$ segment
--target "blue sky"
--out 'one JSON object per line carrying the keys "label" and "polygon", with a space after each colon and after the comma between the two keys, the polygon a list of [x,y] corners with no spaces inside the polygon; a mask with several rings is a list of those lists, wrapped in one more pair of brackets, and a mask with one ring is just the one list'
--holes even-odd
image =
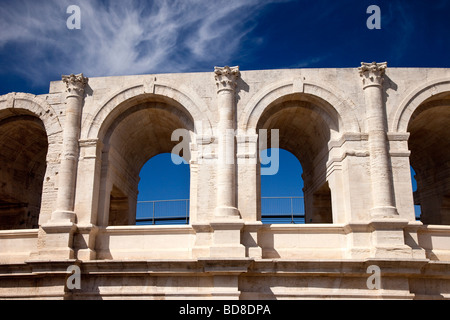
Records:
{"label": "blue sky", "polygon": [[[47,93],[50,80],[59,80],[62,74],[83,73],[89,77],[117,75],[171,72],[199,72],[212,71],[215,65],[239,65],[243,70],[305,67],[358,67],[361,61],[388,61],[390,67],[449,67],[450,1],[446,0],[396,0],[386,1],[372,0],[306,1],[272,0],[220,0],[208,1],[182,0],[154,1],[100,0],[0,0],[0,94],[15,91],[24,91],[36,94]],[[366,27],[367,7],[373,4],[381,8],[381,30],[370,30]],[[66,21],[70,15],[66,13],[68,5],[78,5],[81,10],[81,30],[67,30]]]}
{"label": "blue sky", "polygon": [[[140,176],[141,180],[139,186],[140,193],[139,200],[143,201],[167,199],[189,199],[189,165],[186,164],[176,165],[172,163],[170,154],[166,153],[154,157],[147,162],[142,169]],[[287,151],[280,149],[279,153],[280,161],[279,169],[277,174],[273,176],[267,175],[261,177],[262,196],[270,197],[281,196],[287,197],[296,196],[302,196],[303,183],[301,178],[302,170],[301,164],[294,155]]]}
{"label": "blue sky", "polygon": [[[243,70],[289,68],[357,67],[361,61],[387,61],[390,67],[450,67],[450,0],[390,0],[332,0],[299,1],[279,0],[211,0],[207,1],[183,0],[130,1],[122,0],[0,0],[0,94],[11,92],[47,93],[50,81],[61,79],[61,74],[82,73],[89,77],[136,74],[176,72],[212,72],[214,66],[237,65]],[[369,30],[365,24],[370,15],[365,12],[369,5],[378,5],[381,10],[381,30]],[[66,21],[70,15],[65,12],[70,4],[81,8],[81,30],[68,30]],[[158,174],[145,171],[152,179],[172,181],[179,168],[164,167],[156,170]],[[287,184],[283,173],[296,164],[283,155],[280,160],[280,180]],[[274,188],[270,195],[286,195],[300,188],[296,186],[289,190]],[[146,187],[148,198],[160,197],[161,188]],[[185,197],[186,187],[168,187],[176,191],[173,198]],[[152,168],[165,161],[162,155],[154,160]]]}

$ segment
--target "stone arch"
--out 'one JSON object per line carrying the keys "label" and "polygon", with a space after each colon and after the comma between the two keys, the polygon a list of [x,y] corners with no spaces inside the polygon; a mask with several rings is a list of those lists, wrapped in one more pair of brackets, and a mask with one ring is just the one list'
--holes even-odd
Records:
{"label": "stone arch", "polygon": [[60,138],[62,131],[57,115],[51,106],[42,98],[26,93],[11,93],[0,98],[0,216],[0,228],[24,229],[37,228],[38,223],[44,223],[52,209],[52,201],[42,200],[54,192],[51,185],[55,182],[50,177],[56,169],[58,153],[56,141]]}
{"label": "stone arch", "polygon": [[[339,188],[332,184],[329,184],[327,171],[328,147],[330,141],[339,139],[344,133],[359,133],[363,122],[358,120],[355,104],[349,99],[339,93],[337,89],[297,79],[278,82],[263,89],[250,100],[240,118],[239,128],[249,134],[255,134],[258,129],[267,129],[270,137],[271,129],[279,129],[279,147],[289,151],[294,154],[300,162],[304,170],[303,175],[306,212],[306,223],[332,223],[337,220],[337,209],[332,206],[332,198],[339,198]],[[269,136],[268,141],[272,140]]]}
{"label": "stone arch", "polygon": [[426,84],[419,87],[411,91],[402,102],[395,111],[390,127],[390,132],[396,132],[407,133],[408,125],[413,114],[416,109],[424,102],[428,99],[432,97],[446,92],[450,92],[450,78],[446,78],[442,79],[439,79],[427,82]]}
{"label": "stone arch", "polygon": [[302,94],[306,96],[311,96],[321,101],[324,108],[321,112],[336,112],[338,119],[341,132],[361,132],[361,127],[360,123],[354,111],[355,107],[354,103],[348,98],[337,94],[338,90],[308,81],[302,81],[298,79],[292,80],[284,80],[268,86],[252,97],[248,104],[246,105],[242,114],[239,120],[239,128],[243,130],[255,130],[259,119],[266,109],[275,101],[282,101],[283,98],[295,94]]}
{"label": "stone arch", "polygon": [[448,199],[450,199],[450,171],[447,169],[450,163],[450,135],[448,131],[448,124],[450,120],[450,78],[431,81],[410,92],[396,110],[390,130],[409,134],[408,147],[410,151],[409,162],[414,170],[418,189],[414,193],[414,203],[421,206],[421,222],[425,224],[438,224],[450,225],[450,207]]}
{"label": "stone arch", "polygon": [[[178,142],[171,141],[171,136],[177,129],[186,129],[189,133],[189,138],[192,140],[197,122],[201,122],[205,134],[212,134],[211,114],[207,106],[199,97],[192,93],[186,94],[189,90],[184,87],[176,89],[169,85],[161,82],[145,82],[130,86],[117,92],[105,100],[90,119],[85,120],[82,133],[83,138],[101,140],[103,145],[102,166],[100,177],[101,192],[100,197],[98,223],[102,225],[131,225],[135,224],[139,174],[142,167],[149,159],[161,153],[170,153]],[[115,211],[114,207],[123,208]],[[185,157],[186,149],[182,149]],[[183,143],[186,141],[183,135]]]}
{"label": "stone arch", "polygon": [[17,110],[23,110],[34,115],[42,121],[45,127],[46,132],[49,137],[62,132],[62,127],[55,111],[44,99],[38,96],[26,93],[10,93],[0,97],[0,111],[5,110],[7,113],[12,115],[17,114]]}
{"label": "stone arch", "polygon": [[112,120],[123,111],[120,107],[126,102],[130,102],[155,98],[164,101],[174,102],[187,111],[193,119],[194,122],[200,121],[207,134],[212,134],[211,118],[213,118],[210,110],[204,101],[189,89],[183,86],[176,88],[169,84],[158,81],[152,82],[138,83],[119,90],[105,99],[94,113],[92,117],[88,117],[82,127],[81,137],[85,139],[95,139],[100,137],[109,126],[108,120]]}

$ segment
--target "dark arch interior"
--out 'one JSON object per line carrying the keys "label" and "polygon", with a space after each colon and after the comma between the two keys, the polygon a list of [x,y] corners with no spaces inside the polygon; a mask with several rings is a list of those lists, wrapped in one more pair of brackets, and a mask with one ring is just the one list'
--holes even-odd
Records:
{"label": "dark arch interior", "polygon": [[[268,141],[271,142],[271,129],[279,129],[279,147],[292,153],[300,162],[303,168],[305,207],[305,223],[332,223],[331,192],[326,179],[326,166],[328,150],[328,143],[331,138],[332,130],[338,131],[339,123],[337,115],[330,106],[307,95],[293,95],[272,103],[262,115],[258,123],[258,130],[264,129],[268,130]],[[276,147],[270,144],[269,147]]]}
{"label": "dark arch interior", "polygon": [[[190,134],[194,126],[192,118],[182,109],[174,103],[170,104],[164,101],[140,101],[140,103],[130,106],[116,118],[106,132],[104,152],[102,158],[103,165],[102,176],[102,181],[108,201],[107,206],[108,218],[104,217],[103,224],[110,225],[134,225],[136,221],[136,209],[138,193],[138,187],[140,179],[139,175],[142,168],[149,159],[161,153],[170,153],[181,141],[172,141],[172,133],[178,129],[184,129],[185,135],[183,139],[190,139]],[[188,147],[189,141],[184,141]]]}
{"label": "dark arch interior", "polygon": [[46,157],[48,149],[47,135],[42,121],[36,117],[28,114],[24,114],[4,118],[0,122],[0,228],[1,230],[38,228],[43,182],[46,169]]}
{"label": "dark arch interior", "polygon": [[449,129],[450,119],[450,94],[447,93],[434,96],[423,103],[416,109],[412,116],[408,126],[408,131],[410,132],[409,145],[411,153],[410,162],[416,173],[417,189],[414,193],[414,197],[415,205],[421,205],[421,221],[426,224],[450,224],[450,133]]}

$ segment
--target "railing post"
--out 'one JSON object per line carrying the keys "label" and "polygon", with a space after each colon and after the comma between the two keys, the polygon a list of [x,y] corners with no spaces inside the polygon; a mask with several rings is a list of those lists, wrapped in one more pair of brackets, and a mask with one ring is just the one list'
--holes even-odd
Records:
{"label": "railing post", "polygon": [[153,206],[153,211],[152,220],[152,224],[155,225],[155,201],[152,202]]}
{"label": "railing post", "polygon": [[291,224],[294,224],[294,217],[293,202],[293,197],[290,198],[291,206]]}
{"label": "railing post", "polygon": [[188,204],[189,200],[185,200],[186,208],[186,224],[189,224],[188,217],[188,210],[189,206]]}

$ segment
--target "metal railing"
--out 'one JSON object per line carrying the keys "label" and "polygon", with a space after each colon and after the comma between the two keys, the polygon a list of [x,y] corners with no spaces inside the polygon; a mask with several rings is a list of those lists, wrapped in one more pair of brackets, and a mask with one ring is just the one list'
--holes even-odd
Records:
{"label": "metal railing", "polygon": [[261,197],[261,216],[263,222],[282,223],[305,223],[305,216],[304,197]]}
{"label": "metal railing", "polygon": [[145,201],[138,201],[137,205],[136,224],[151,224],[155,225],[161,222],[177,222],[182,223],[189,224],[189,199],[177,199],[175,200],[167,200]]}
{"label": "metal railing", "polygon": [[[147,224],[152,224],[154,225],[163,223],[168,224],[189,224],[189,199],[177,199],[174,200],[139,201],[137,204],[137,214],[136,223],[140,225]],[[261,213],[263,222],[272,223],[305,223],[305,218],[304,197],[261,197]]]}

